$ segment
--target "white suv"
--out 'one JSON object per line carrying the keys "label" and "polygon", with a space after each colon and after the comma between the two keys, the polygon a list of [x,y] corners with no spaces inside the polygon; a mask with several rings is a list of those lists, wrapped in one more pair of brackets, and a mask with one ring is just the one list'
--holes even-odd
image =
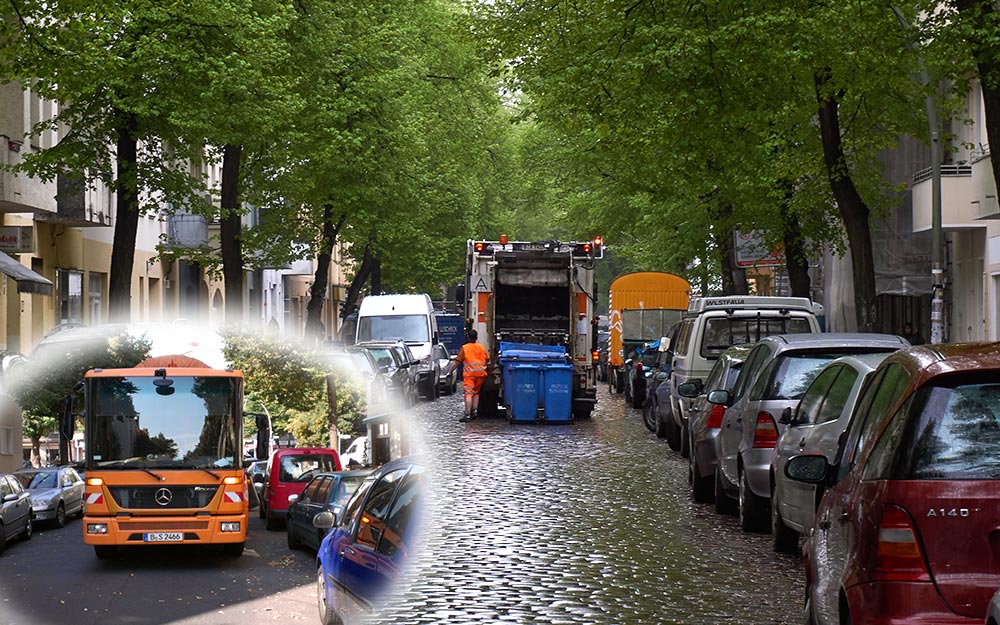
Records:
{"label": "white suv", "polygon": [[806,298],[757,296],[736,296],[731,297],[706,297],[692,299],[683,320],[675,348],[670,381],[673,423],[667,423],[667,438],[671,448],[688,456],[688,436],[686,431],[691,400],[677,393],[677,386],[687,381],[704,380],[720,355],[732,345],[752,344],[769,335],[821,332],[817,314],[822,314],[822,306]]}

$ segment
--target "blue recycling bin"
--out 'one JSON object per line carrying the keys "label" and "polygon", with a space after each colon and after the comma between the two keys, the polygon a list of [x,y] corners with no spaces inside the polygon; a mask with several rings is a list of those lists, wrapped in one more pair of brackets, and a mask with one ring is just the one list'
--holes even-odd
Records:
{"label": "blue recycling bin", "polygon": [[504,385],[505,402],[508,408],[508,418],[510,422],[533,422],[537,420],[539,406],[544,398],[542,387],[542,378],[543,369],[538,363],[509,363],[504,366]]}
{"label": "blue recycling bin", "polygon": [[546,363],[541,364],[542,372],[542,380],[544,415],[546,421],[555,423],[562,422],[570,422],[572,418],[572,386],[573,366],[565,363]]}

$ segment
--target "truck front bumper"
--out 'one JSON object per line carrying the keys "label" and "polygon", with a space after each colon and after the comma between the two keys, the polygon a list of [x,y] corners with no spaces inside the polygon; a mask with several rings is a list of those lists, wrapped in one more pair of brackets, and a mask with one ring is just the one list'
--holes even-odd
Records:
{"label": "truck front bumper", "polygon": [[[85,544],[98,545],[209,544],[237,543],[246,541],[247,517],[240,515],[221,515],[201,518],[160,516],[152,517],[132,517],[128,518],[85,516],[83,520],[83,538]],[[150,540],[150,534],[160,537],[173,534],[180,535],[180,540]],[[223,523],[230,529],[235,524],[239,528],[235,531],[223,531]]]}

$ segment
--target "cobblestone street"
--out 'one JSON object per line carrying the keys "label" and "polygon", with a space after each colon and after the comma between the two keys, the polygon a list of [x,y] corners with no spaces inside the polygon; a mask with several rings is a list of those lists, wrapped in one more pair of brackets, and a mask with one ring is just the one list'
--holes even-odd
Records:
{"label": "cobblestone street", "polygon": [[501,420],[482,420],[460,425],[460,396],[421,405],[413,416],[424,432],[426,448],[436,463],[434,512],[425,552],[410,573],[411,584],[406,593],[393,597],[380,619],[386,623],[747,623],[770,624],[801,622],[803,587],[800,560],[772,553],[768,534],[744,535],[733,517],[716,516],[711,505],[693,504],[687,494],[687,463],[644,429],[639,412],[603,390],[593,420],[568,426],[513,426]]}

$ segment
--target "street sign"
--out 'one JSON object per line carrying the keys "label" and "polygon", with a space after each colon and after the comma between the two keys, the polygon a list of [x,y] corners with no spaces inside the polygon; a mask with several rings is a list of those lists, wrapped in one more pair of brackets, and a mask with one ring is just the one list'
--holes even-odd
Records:
{"label": "street sign", "polygon": [[784,264],[783,247],[767,248],[764,242],[765,231],[761,230],[754,230],[746,232],[734,231],[734,238],[737,267],[771,266]]}

